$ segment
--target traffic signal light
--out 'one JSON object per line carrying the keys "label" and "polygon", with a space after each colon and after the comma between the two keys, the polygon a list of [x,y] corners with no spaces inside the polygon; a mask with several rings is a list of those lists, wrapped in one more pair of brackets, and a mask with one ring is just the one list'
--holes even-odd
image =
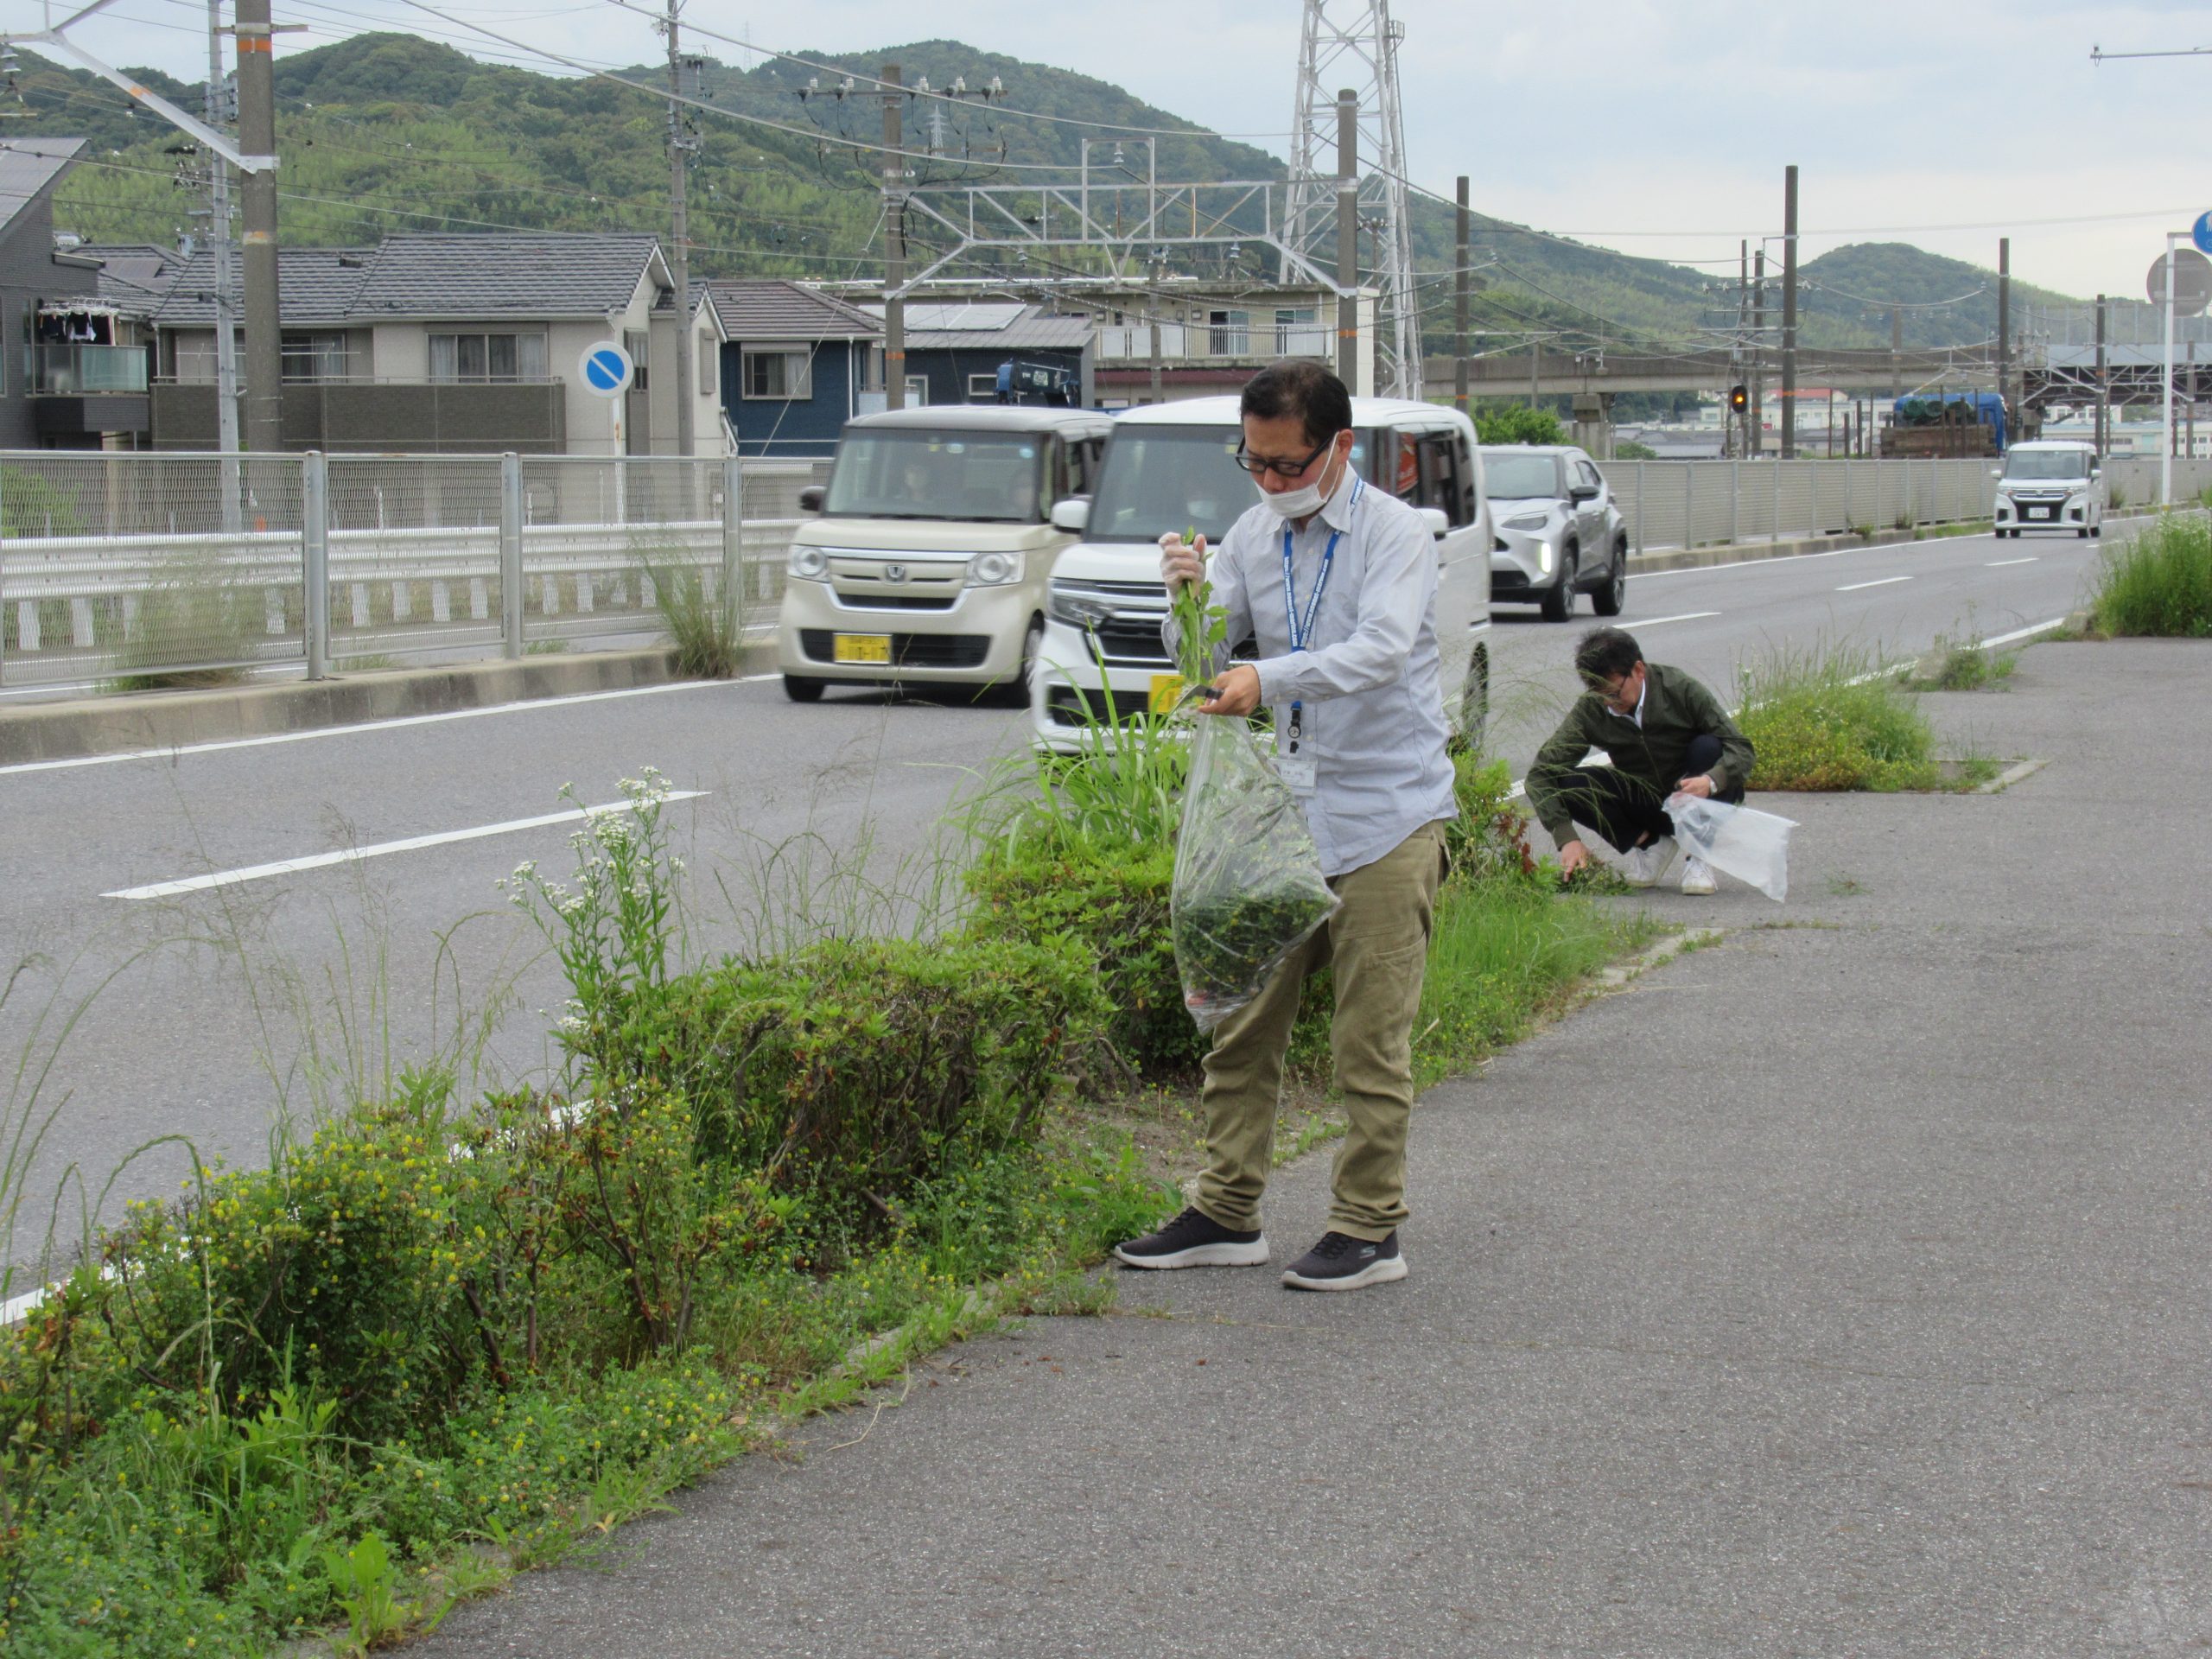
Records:
{"label": "traffic signal light", "polygon": [[1738,384],[1731,389],[1728,397],[1729,408],[1732,413],[1742,414],[1748,410],[1748,391],[1746,386]]}

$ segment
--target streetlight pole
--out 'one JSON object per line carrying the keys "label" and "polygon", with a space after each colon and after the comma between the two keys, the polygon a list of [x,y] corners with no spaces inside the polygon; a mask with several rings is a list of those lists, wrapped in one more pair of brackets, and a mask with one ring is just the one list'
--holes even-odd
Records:
{"label": "streetlight pole", "polygon": [[2190,232],[2167,232],[2164,276],[2164,341],[2162,359],[2162,443],[2160,483],[2160,505],[2169,508],[2172,504],[2171,467],[2174,435],[2174,377],[2177,253],[2181,242],[2190,238]]}

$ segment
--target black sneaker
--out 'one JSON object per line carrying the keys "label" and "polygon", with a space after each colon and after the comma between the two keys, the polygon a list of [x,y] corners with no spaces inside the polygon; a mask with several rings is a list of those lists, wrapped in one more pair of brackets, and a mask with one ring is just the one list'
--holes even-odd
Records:
{"label": "black sneaker", "polygon": [[1236,1231],[1224,1227],[1194,1207],[1190,1207],[1154,1232],[1116,1246],[1112,1254],[1128,1267],[1147,1269],[1173,1269],[1212,1266],[1229,1267],[1264,1265],[1268,1258],[1268,1248],[1262,1231]]}
{"label": "black sneaker", "polygon": [[1395,1230],[1378,1243],[1332,1230],[1283,1274],[1283,1284],[1291,1288],[1317,1291],[1348,1291],[1405,1278],[1409,1269],[1399,1250]]}

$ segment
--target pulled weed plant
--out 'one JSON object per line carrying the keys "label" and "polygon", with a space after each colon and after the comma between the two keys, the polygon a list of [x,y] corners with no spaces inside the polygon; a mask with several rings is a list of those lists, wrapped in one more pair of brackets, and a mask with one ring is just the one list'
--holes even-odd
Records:
{"label": "pulled weed plant", "polygon": [[2095,575],[2088,604],[2091,632],[2106,636],[2152,636],[2202,638],[2212,634],[2212,518],[2192,513],[2164,515],[2127,542],[2107,549]]}

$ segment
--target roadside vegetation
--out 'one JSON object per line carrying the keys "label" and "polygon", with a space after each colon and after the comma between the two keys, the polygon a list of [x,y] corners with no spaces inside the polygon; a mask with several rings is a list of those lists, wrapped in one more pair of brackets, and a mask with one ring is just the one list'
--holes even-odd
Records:
{"label": "roadside vegetation", "polygon": [[1970,632],[1957,640],[1942,633],[1936,636],[1929,652],[1917,663],[1899,672],[1898,683],[1908,690],[1967,691],[2005,689],[2018,668],[2018,651],[1989,651],[1977,634]]}
{"label": "roadside vegetation", "polygon": [[2202,638],[2212,634],[2212,518],[2193,513],[2164,515],[2128,541],[2107,549],[2096,574],[2088,604],[2091,633],[2101,636],[2152,636]]}
{"label": "roadside vegetation", "polygon": [[[1151,721],[1085,760],[995,771],[950,827],[961,899],[902,905],[780,849],[714,878],[766,906],[781,880],[816,908],[755,929],[756,954],[688,961],[687,876],[650,772],[574,836],[572,869],[518,868],[502,887],[568,982],[550,1076],[486,1089],[474,1083],[489,1022],[448,1012],[457,1040],[410,1065],[376,1052],[378,988],[346,986],[343,1001],[369,1027],[334,1039],[310,1122],[279,1129],[265,1169],[189,1164],[179,1193],[89,1232],[58,1285],[0,1344],[0,1653],[49,1656],[257,1654],[289,1635],[333,1628],[340,1648],[361,1652],[531,1566],[569,1556],[713,1465],[768,1440],[791,1415],[839,1405],[926,1350],[1008,1313],[1094,1309],[1112,1294],[1081,1271],[1177,1204],[1169,1177],[1189,1163],[1198,1039],[1182,1004],[1166,925],[1184,747]],[[1415,1051],[1423,1083],[1462,1069],[1567,1003],[1586,976],[1650,934],[1649,922],[1571,893],[1530,854],[1503,767],[1462,755],[1455,871],[1442,893]],[[1298,1035],[1305,1116],[1286,1153],[1327,1135],[1325,984],[1316,984]],[[34,1093],[16,1112],[15,1144],[33,1147],[46,1122]],[[29,1159],[10,1156],[4,1199],[25,1203]]]}
{"label": "roadside vegetation", "polygon": [[1978,788],[2002,770],[1999,762],[1984,755],[1942,756],[1932,724],[1914,701],[1871,654],[1847,645],[1818,645],[1802,650],[1783,648],[1738,670],[1742,703],[1738,722],[1756,749],[1758,760],[1747,786],[1757,791],[1962,791]]}

